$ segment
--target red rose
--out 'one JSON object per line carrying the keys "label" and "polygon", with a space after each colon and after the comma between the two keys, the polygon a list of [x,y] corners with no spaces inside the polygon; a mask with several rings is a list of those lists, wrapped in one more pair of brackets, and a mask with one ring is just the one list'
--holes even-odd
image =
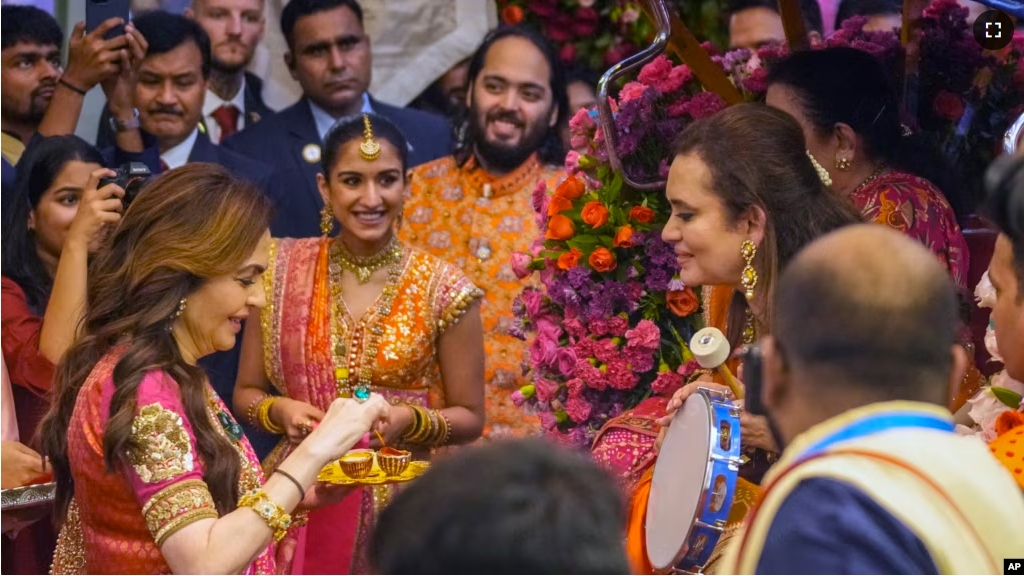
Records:
{"label": "red rose", "polygon": [[941,90],[936,97],[933,103],[933,111],[940,117],[954,122],[959,121],[964,112],[964,104],[962,98],[958,95],[945,90]]}
{"label": "red rose", "polygon": [[575,200],[583,196],[586,191],[586,188],[584,183],[574,175],[569,175],[564,181],[557,186],[555,195],[571,200]]}
{"label": "red rose", "polygon": [[699,306],[698,298],[692,288],[688,287],[681,291],[668,291],[666,294],[666,302],[671,312],[677,316],[682,317],[688,316],[697,310]]}
{"label": "red rose", "polygon": [[552,216],[548,223],[548,227],[546,235],[546,239],[558,240],[562,241],[571,239],[575,232],[573,222],[568,218],[560,214]]}
{"label": "red rose", "polygon": [[556,194],[550,200],[548,207],[548,216],[553,216],[573,207],[572,201],[567,198]]}

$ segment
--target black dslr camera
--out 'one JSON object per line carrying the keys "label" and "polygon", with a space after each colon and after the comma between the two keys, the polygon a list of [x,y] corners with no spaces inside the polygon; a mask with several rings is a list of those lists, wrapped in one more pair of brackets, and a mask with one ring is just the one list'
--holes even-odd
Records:
{"label": "black dslr camera", "polygon": [[99,183],[100,188],[109,184],[116,184],[124,190],[123,203],[126,210],[147,181],[151,178],[152,174],[148,167],[144,163],[138,162],[130,162],[123,165],[114,170],[116,174],[115,176],[101,179]]}

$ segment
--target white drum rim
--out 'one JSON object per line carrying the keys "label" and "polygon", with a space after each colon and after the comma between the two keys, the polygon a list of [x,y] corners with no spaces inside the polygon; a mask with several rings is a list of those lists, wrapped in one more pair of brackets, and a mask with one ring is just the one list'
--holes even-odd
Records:
{"label": "white drum rim", "polygon": [[[685,532],[678,537],[678,548],[670,561],[666,563],[664,558],[651,558],[651,541],[658,542],[657,537],[652,538],[651,510],[649,506],[645,526],[645,552],[649,561],[655,569],[661,571],[673,569],[679,564],[689,551],[687,544],[693,532],[693,527],[699,518],[704,504],[708,496],[712,473],[712,442],[714,438],[714,412],[712,400],[707,393],[700,389],[696,394],[689,396],[687,403],[696,397],[706,411],[707,420],[708,440],[703,453],[705,466],[702,485],[692,517]],[[652,480],[651,491],[649,495],[649,500],[654,497],[660,484],[655,481],[658,476],[658,466],[656,461]],[[665,448],[670,445],[670,438],[683,438],[684,436],[673,435],[671,426],[662,446],[662,453],[666,452]],[[683,415],[683,406],[674,417],[673,423]],[[673,542],[672,549],[677,547]]]}

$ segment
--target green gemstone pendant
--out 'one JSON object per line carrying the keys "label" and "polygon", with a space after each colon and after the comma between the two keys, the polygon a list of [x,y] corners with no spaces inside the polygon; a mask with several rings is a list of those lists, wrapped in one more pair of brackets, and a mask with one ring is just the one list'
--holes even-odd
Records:
{"label": "green gemstone pendant", "polygon": [[230,439],[235,442],[239,442],[241,440],[243,433],[241,426],[230,417],[223,409],[218,412],[218,420],[221,425]]}
{"label": "green gemstone pendant", "polygon": [[363,385],[359,385],[355,387],[353,394],[355,398],[358,402],[363,402],[369,399],[370,395],[370,390],[369,386]]}

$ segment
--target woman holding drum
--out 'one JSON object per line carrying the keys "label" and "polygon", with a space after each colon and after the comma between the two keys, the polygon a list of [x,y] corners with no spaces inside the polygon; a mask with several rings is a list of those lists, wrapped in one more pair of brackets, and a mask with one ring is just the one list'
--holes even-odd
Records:
{"label": "woman holding drum", "polygon": [[[788,115],[759,104],[740,104],[689,126],[678,139],[665,193],[673,211],[662,237],[674,246],[681,269],[679,277],[688,286],[703,286],[705,324],[722,330],[734,348],[756,340],[770,323],[774,281],[783,267],[805,244],[836,228],[862,220],[852,203],[828,190],[820,177],[821,169],[807,153],[801,127]],[[670,402],[655,396],[609,423],[595,442],[593,452],[598,461],[612,465],[633,491],[627,547],[636,573],[650,573],[644,539],[647,502],[657,450],[655,443],[661,427],[697,386],[695,382],[680,391]],[[775,447],[765,419],[741,413],[740,422],[743,451],[750,459],[742,468],[729,519],[731,525],[741,520],[756,496],[756,483],[766,469]],[[701,386],[715,387],[712,375],[703,370],[697,377]],[[735,150],[745,150],[757,162],[736,162]],[[735,374],[739,364],[735,358],[727,363]]]}

